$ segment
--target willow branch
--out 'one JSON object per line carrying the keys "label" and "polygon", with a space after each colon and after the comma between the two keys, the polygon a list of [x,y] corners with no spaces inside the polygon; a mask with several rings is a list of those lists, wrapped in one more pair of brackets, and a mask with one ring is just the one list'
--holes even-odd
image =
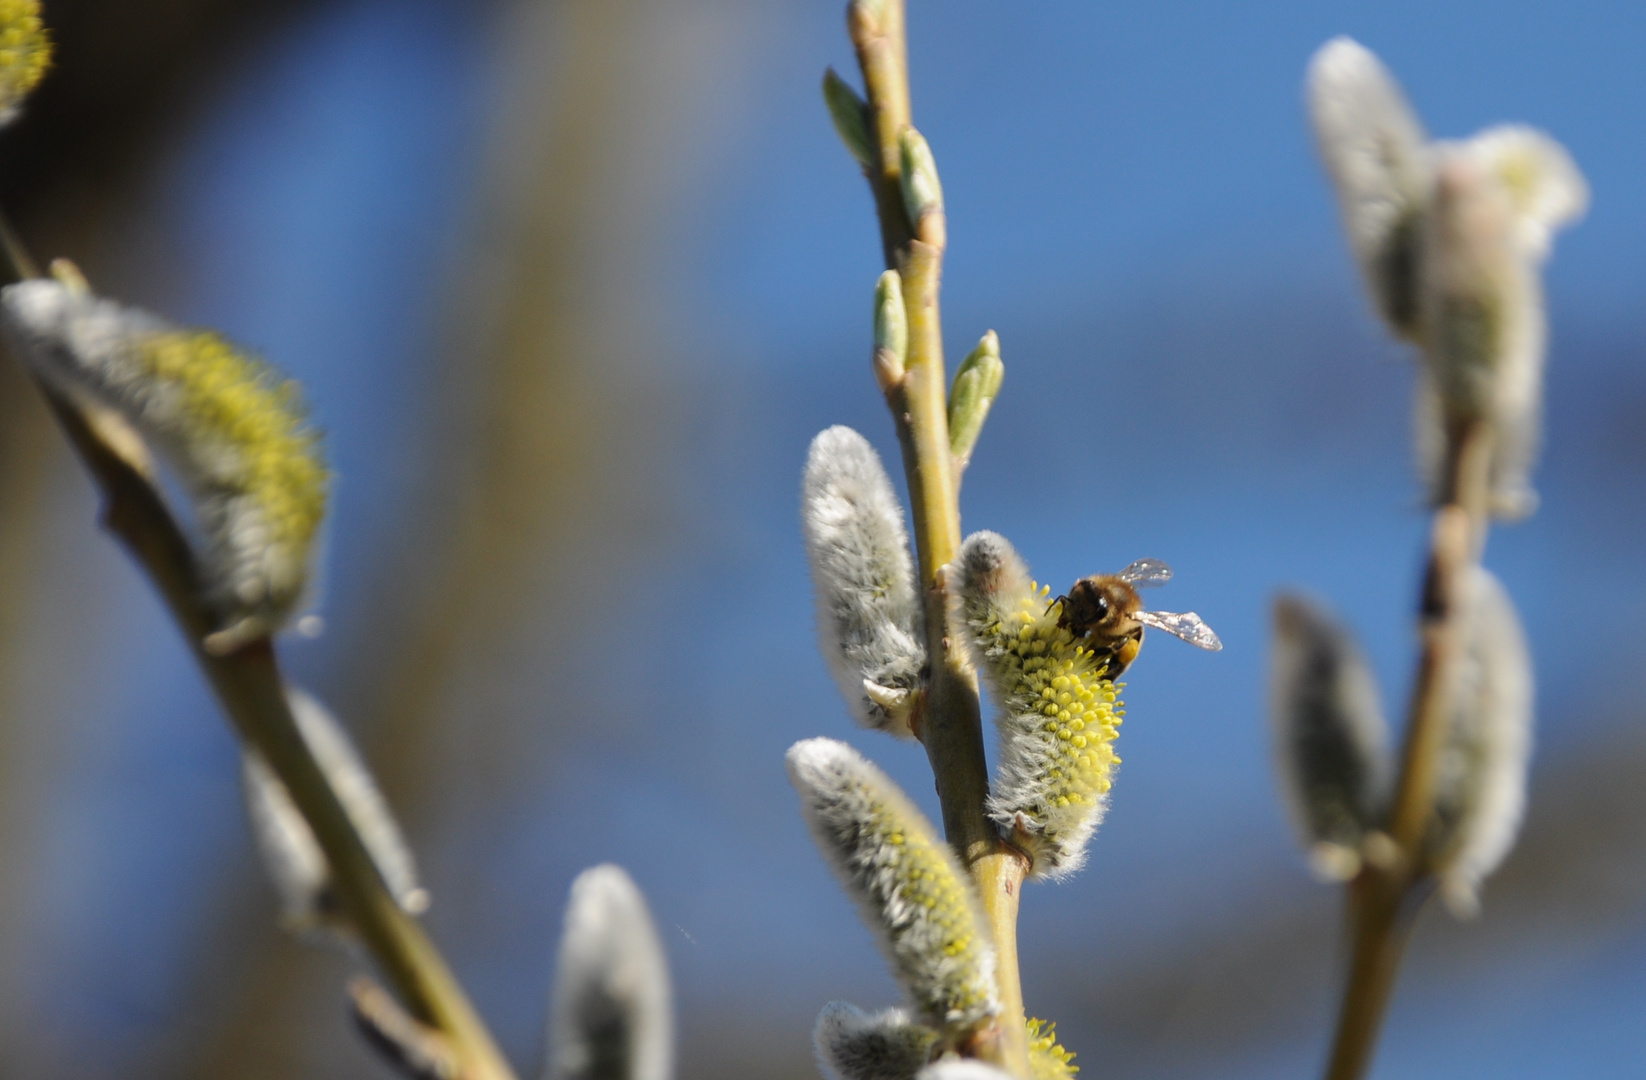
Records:
{"label": "willow branch", "polygon": [[962,535],[950,444],[939,301],[945,227],[941,213],[910,223],[901,190],[901,139],[910,122],[903,0],[858,0],[848,7],[848,26],[864,78],[874,161],[865,169],[875,200],[887,266],[900,272],[909,333],[903,377],[885,388],[897,431],[911,498],[911,522],[925,596],[925,614],[931,674],[918,732],[934,772],[946,836],[975,879],[997,948],[997,984],[1003,1006],[998,1036],[977,1046],[977,1054],[1025,1077],[1029,1066],[1016,947],[1016,920],[1026,860],[1003,843],[985,814],[988,782],[977,680],[949,627],[950,609],[942,568],[956,556]]}
{"label": "willow branch", "polygon": [[1366,863],[1348,889],[1348,916],[1352,954],[1339,1019],[1326,1074],[1327,1080],[1357,1080],[1367,1072],[1410,928],[1428,892],[1423,846],[1433,806],[1438,765],[1446,734],[1450,690],[1462,648],[1465,583],[1480,554],[1488,527],[1486,505],[1492,434],[1488,425],[1476,422],[1450,440],[1457,449],[1447,468],[1446,503],[1436,512],[1420,604],[1420,656],[1402,751],[1402,762],[1386,834],[1369,842]]}
{"label": "willow branch", "polygon": [[514,1080],[512,1071],[445,962],[418,922],[398,906],[295,724],[272,643],[265,638],[225,657],[208,654],[200,643],[217,625],[204,601],[192,548],[158,492],[140,439],[116,416],[84,408],[41,385],[52,411],[103,496],[102,525],[119,540],[147,574],[172,613],[237,733],[269,762],[310,825],[330,865],[332,884],[346,917],[414,1014],[452,1040],[471,1080]]}

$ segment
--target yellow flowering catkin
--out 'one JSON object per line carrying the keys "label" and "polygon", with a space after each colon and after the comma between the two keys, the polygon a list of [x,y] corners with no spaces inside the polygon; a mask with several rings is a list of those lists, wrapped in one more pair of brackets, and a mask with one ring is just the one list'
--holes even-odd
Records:
{"label": "yellow flowering catkin", "polygon": [[1061,610],[1029,577],[1024,563],[1006,539],[990,531],[969,536],[957,559],[954,586],[961,600],[963,630],[977,666],[996,701],[1001,754],[987,809],[1004,834],[1033,858],[1030,878],[1061,879],[1084,863],[1086,845],[1103,818],[1117,758],[1112,746],[1124,713],[1117,689],[1088,649],[1078,646],[1070,632],[1057,626]]}
{"label": "yellow flowering catkin", "polygon": [[880,770],[845,743],[818,738],[796,743],[785,756],[790,777],[801,797],[803,812],[815,840],[849,894],[854,898],[921,1021],[955,1038],[992,1019],[1000,1010],[993,976],[994,954],[975,892],[950,849],[916,807]]}
{"label": "yellow flowering catkin", "polygon": [[41,19],[39,0],[0,0],[0,125],[13,118],[19,105],[40,81],[50,64],[51,46]]}
{"label": "yellow flowering catkin", "polygon": [[203,583],[219,624],[205,644],[222,653],[278,629],[302,600],[314,546],[326,508],[328,473],[320,455],[317,434],[306,424],[296,386],[211,332],[182,329],[144,311],[123,306],[56,281],[36,279],[0,289],[0,318],[15,347],[41,377],[66,392],[84,394],[121,414],[172,464],[189,493],[203,546],[200,560]]}
{"label": "yellow flowering catkin", "polygon": [[1030,1080],[1070,1080],[1080,1068],[1072,1063],[1074,1054],[1058,1044],[1054,1023],[1029,1017],[1027,1024],[1030,1073]]}

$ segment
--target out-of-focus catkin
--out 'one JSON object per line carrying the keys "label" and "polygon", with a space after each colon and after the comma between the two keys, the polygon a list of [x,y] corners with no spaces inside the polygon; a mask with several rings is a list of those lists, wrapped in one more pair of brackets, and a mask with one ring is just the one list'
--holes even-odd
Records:
{"label": "out-of-focus catkin", "polygon": [[672,1074],[673,1042],[672,992],[664,952],[643,895],[624,869],[607,863],[585,871],[572,883],[558,955],[548,1027],[549,1059],[544,1080],[668,1080]]}
{"label": "out-of-focus catkin", "polygon": [[1530,473],[1538,452],[1546,330],[1540,271],[1554,231],[1579,217],[1587,206],[1587,185],[1566,151],[1546,134],[1521,126],[1495,126],[1465,141],[1429,143],[1394,79],[1372,53],[1345,37],[1324,45],[1311,64],[1307,90],[1318,143],[1339,196],[1349,237],[1379,311],[1395,334],[1418,344],[1423,365],[1416,413],[1420,465],[1434,497],[1443,499],[1451,461],[1469,424],[1485,423],[1491,426],[1490,491],[1495,515],[1521,517],[1536,508]]}
{"label": "out-of-focus catkin", "polygon": [[51,44],[42,21],[39,0],[0,0],[0,126],[14,119],[24,98],[37,86],[49,67],[51,59]]}
{"label": "out-of-focus catkin", "polygon": [[[309,824],[276,774],[256,750],[244,750],[242,776],[248,813],[263,862],[281,898],[284,924],[296,934],[326,929],[346,929],[346,923],[332,887],[330,866]],[[407,912],[420,913],[429,905],[428,893],[419,885],[414,858],[381,792],[346,732],[321,703],[298,688],[289,688],[287,696],[298,731],[333,790],[393,897]]]}
{"label": "out-of-focus catkin", "polygon": [[1271,709],[1280,775],[1314,871],[1326,880],[1344,880],[1359,870],[1361,841],[1376,826],[1385,807],[1392,770],[1388,731],[1374,679],[1350,632],[1321,607],[1301,597],[1287,595],[1275,600],[1271,679]]}
{"label": "out-of-focus catkin", "polygon": [[1447,737],[1438,763],[1434,809],[1426,844],[1429,866],[1440,881],[1442,898],[1454,914],[1467,918],[1478,910],[1478,887],[1512,849],[1523,814],[1532,741],[1534,690],[1531,653],[1513,603],[1497,578],[1484,568],[1474,567],[1468,580],[1464,646],[1452,690]]}
{"label": "out-of-focus catkin", "polygon": [[209,601],[220,623],[205,645],[214,652],[226,652],[280,628],[299,606],[308,583],[317,539],[326,508],[329,475],[320,453],[318,436],[305,419],[297,386],[211,332],[180,328],[146,312],[91,295],[73,284],[36,278],[0,289],[0,317],[13,344],[39,375],[64,393],[85,395],[123,415],[175,469],[192,499],[195,522],[205,545],[199,561]]}

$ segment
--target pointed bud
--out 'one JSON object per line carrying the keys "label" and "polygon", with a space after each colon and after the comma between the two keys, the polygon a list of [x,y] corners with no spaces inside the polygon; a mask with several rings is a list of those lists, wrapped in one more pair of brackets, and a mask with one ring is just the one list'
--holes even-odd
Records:
{"label": "pointed bud", "polygon": [[41,80],[51,62],[51,44],[42,22],[38,0],[0,0],[0,126],[14,119],[23,100]]}
{"label": "pointed bud", "polygon": [[670,983],[663,950],[642,893],[622,869],[608,863],[585,871],[573,882],[560,945],[549,1026],[550,1060],[545,1080],[668,1080],[672,1072],[673,1030]]}
{"label": "pointed bud", "polygon": [[852,87],[837,75],[831,67],[826,70],[822,86],[824,98],[837,134],[860,166],[867,169],[873,165],[873,152],[868,123],[868,107]]}
{"label": "pointed bud", "polygon": [[823,431],[814,439],[803,476],[802,525],[815,588],[821,650],[859,725],[911,738],[910,722],[923,684],[926,664],[922,610],[900,504],[876,452],[860,434],[841,425]]}
{"label": "pointed bud", "polygon": [[1413,339],[1417,333],[1417,240],[1420,218],[1428,203],[1432,181],[1424,149],[1425,135],[1396,81],[1374,54],[1347,37],[1338,37],[1324,45],[1310,62],[1307,95],[1318,146],[1337,192],[1350,242],[1377,308],[1397,336]]}
{"label": "pointed bud", "polygon": [[786,756],[789,775],[801,797],[802,810],[814,839],[872,931],[922,1023],[942,1030],[951,1044],[990,1021],[1000,1011],[993,975],[994,953],[974,888],[950,849],[915,806],[881,771],[844,743],[820,738],[795,743]]}
{"label": "pointed bud", "polygon": [[814,1044],[820,1070],[834,1080],[911,1080],[929,1061],[939,1038],[936,1031],[912,1021],[906,1011],[895,1007],[871,1015],[846,1002],[832,1002],[822,1010],[814,1030]]}
{"label": "pointed bud", "polygon": [[1392,768],[1388,732],[1373,676],[1351,634],[1323,609],[1299,596],[1280,596],[1274,604],[1274,638],[1271,672],[1271,710],[1282,782],[1316,874],[1327,880],[1346,880],[1360,870],[1362,842],[1384,809]]}
{"label": "pointed bud", "polygon": [[[281,898],[284,924],[294,933],[309,933],[323,928],[346,929],[336,897],[332,893],[330,867],[314,833],[281,780],[255,750],[244,750],[242,777],[247,808],[260,854]],[[404,910],[417,915],[428,907],[429,898],[418,882],[415,861],[388,806],[366,766],[344,730],[320,702],[296,687],[288,689],[288,701],[299,732],[337,797],[388,888]]]}
{"label": "pointed bud", "polygon": [[1456,916],[1467,917],[1478,911],[1478,885],[1495,870],[1513,846],[1523,813],[1532,740],[1533,689],[1532,662],[1524,632],[1509,596],[1495,577],[1483,568],[1474,567],[1469,584],[1463,651],[1454,686],[1447,740],[1438,763],[1434,809],[1426,845],[1431,870],[1439,877],[1442,897]]}
{"label": "pointed bud", "polygon": [[876,285],[874,329],[875,346],[874,365],[877,382],[884,393],[901,383],[905,372],[908,341],[908,323],[902,292],[901,278],[896,270],[888,270],[881,275]]}
{"label": "pointed bud", "polygon": [[956,374],[949,400],[949,427],[952,456],[962,470],[968,464],[985,421],[1003,381],[1004,369],[1000,356],[998,336],[990,329],[963,362]]}
{"label": "pointed bud", "polygon": [[1104,816],[1117,758],[1112,749],[1124,711],[1115,683],[1103,676],[1103,667],[1059,623],[1059,612],[1047,589],[1038,587],[1008,540],[990,531],[969,536],[949,572],[960,601],[962,635],[995,704],[1001,751],[987,810],[1004,835],[1033,858],[1030,878],[1061,879],[1083,866],[1088,842]]}
{"label": "pointed bud", "polygon": [[219,616],[220,629],[205,640],[209,651],[225,653],[281,627],[301,603],[327,501],[328,474],[319,452],[319,438],[306,422],[296,386],[211,332],[180,328],[148,313],[99,298],[70,283],[36,278],[0,289],[0,320],[15,349],[42,378],[63,393],[88,396],[123,416],[175,469],[193,499],[193,515],[205,542],[200,561],[209,601]]}
{"label": "pointed bud", "polygon": [[920,239],[941,246],[945,238],[944,201],[934,157],[925,138],[913,127],[903,129],[900,139],[900,159],[902,194],[911,228]]}

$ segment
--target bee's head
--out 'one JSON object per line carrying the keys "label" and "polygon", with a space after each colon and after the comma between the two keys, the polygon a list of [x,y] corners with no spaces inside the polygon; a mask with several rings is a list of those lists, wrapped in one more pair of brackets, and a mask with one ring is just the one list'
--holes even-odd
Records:
{"label": "bee's head", "polygon": [[1091,576],[1076,582],[1065,598],[1060,624],[1080,633],[1090,633],[1099,637],[1114,638],[1128,635],[1140,625],[1131,616],[1142,607],[1140,598],[1131,585],[1113,576]]}

